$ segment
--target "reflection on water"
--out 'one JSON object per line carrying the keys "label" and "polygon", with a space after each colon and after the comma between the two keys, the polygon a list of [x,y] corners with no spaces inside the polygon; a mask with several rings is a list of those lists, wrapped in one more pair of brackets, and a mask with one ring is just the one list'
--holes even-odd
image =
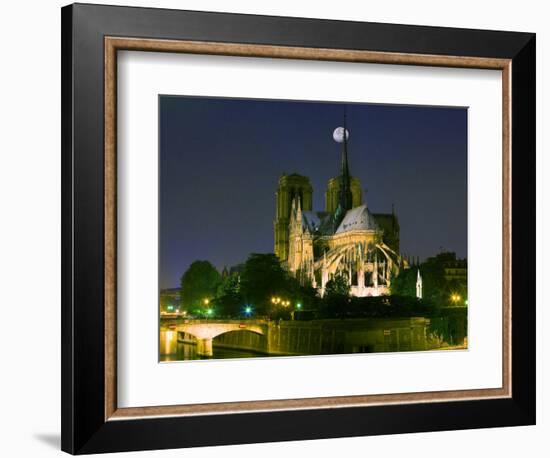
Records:
{"label": "reflection on water", "polygon": [[171,355],[177,353],[177,348],[178,344],[177,339],[177,331],[171,330],[161,330],[160,335],[160,347],[159,349],[161,357],[161,361],[163,360],[162,357],[164,355]]}
{"label": "reflection on water", "polygon": [[160,362],[188,360],[209,359],[249,358],[253,357],[266,356],[255,352],[243,350],[230,349],[213,347],[213,357],[206,357],[197,355],[196,350],[196,345],[189,343],[177,342],[176,331],[161,331]]}

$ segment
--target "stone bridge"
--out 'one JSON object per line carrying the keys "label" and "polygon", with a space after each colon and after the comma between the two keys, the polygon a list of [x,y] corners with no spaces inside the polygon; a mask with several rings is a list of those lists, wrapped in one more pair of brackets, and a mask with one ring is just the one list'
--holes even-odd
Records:
{"label": "stone bridge", "polygon": [[176,326],[177,331],[189,334],[196,338],[197,342],[197,354],[203,356],[213,356],[212,340],[216,337],[227,332],[238,331],[247,331],[266,336],[268,326],[266,321],[260,320],[189,320]]}

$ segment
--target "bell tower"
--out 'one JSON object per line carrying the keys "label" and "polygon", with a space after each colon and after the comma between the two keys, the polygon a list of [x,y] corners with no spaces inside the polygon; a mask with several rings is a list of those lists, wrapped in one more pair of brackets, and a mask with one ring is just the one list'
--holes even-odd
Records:
{"label": "bell tower", "polygon": [[295,197],[298,197],[303,211],[312,211],[312,196],[313,190],[309,178],[296,174],[287,175],[283,174],[279,179],[276,194],[276,213],[274,223],[274,251],[280,261],[285,261],[288,259],[289,245],[289,227],[292,202]]}
{"label": "bell tower", "polygon": [[[337,176],[329,179],[327,185],[325,196],[325,211],[332,213],[334,213],[339,203],[340,184],[341,176]],[[354,177],[350,177],[350,183],[352,198],[352,209],[363,204],[361,184],[359,180]]]}

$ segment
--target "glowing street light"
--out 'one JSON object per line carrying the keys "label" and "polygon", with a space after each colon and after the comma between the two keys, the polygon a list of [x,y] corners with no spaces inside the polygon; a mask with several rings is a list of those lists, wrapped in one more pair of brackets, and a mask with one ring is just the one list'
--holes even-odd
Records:
{"label": "glowing street light", "polygon": [[213,314],[213,310],[212,308],[208,308],[206,311],[207,315],[209,315],[209,316]]}
{"label": "glowing street light", "polygon": [[450,298],[453,303],[457,303],[461,299],[460,295],[453,293]]}
{"label": "glowing street light", "polygon": [[273,296],[272,298],[271,296],[271,303],[273,304],[280,305],[284,307],[288,307],[291,305],[291,301],[290,300],[282,299],[282,298],[277,296]]}
{"label": "glowing street light", "polygon": [[207,298],[203,299],[203,301],[204,305],[208,305],[210,301],[208,300],[210,299]]}
{"label": "glowing street light", "polygon": [[250,306],[246,306],[245,309],[245,313],[246,315],[250,315],[252,312],[252,308]]}
{"label": "glowing street light", "polygon": [[298,308],[296,309],[301,309],[302,305],[301,303],[297,303],[296,307]]}

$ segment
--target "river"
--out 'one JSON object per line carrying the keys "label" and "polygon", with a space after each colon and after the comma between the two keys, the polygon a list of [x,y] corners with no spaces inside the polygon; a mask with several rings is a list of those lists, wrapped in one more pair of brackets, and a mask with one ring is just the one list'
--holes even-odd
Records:
{"label": "river", "polygon": [[193,344],[180,342],[174,342],[171,353],[166,354],[161,352],[160,359],[161,362],[179,361],[186,360],[213,359],[251,358],[265,356],[256,352],[242,350],[230,349],[215,347],[213,349],[213,357],[204,357],[197,355],[196,351],[197,347]]}

